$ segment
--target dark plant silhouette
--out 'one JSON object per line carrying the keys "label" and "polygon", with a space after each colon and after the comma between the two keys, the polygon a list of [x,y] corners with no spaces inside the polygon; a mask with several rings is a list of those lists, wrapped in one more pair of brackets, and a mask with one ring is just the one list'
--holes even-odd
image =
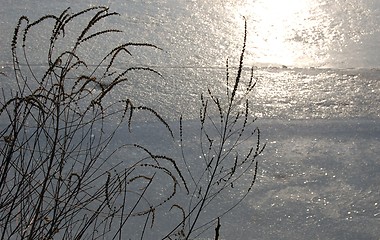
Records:
{"label": "dark plant silhouette", "polygon": [[[257,157],[263,149],[260,145],[260,131],[251,127],[255,119],[251,119],[247,97],[255,85],[252,74],[249,81],[242,83],[243,63],[246,35],[236,76],[231,82],[227,60],[226,93],[225,97],[216,97],[211,91],[201,96],[199,148],[202,153],[202,160],[199,171],[189,167],[196,161],[183,152],[185,133],[180,119],[180,138],[183,162],[172,157],[154,153],[136,142],[117,142],[114,138],[118,130],[124,126],[131,129],[136,112],[146,112],[159,122],[173,141],[177,138],[169,124],[153,109],[147,106],[137,105],[130,98],[114,99],[111,93],[131,80],[131,75],[137,71],[149,73],[161,78],[160,73],[149,67],[131,66],[115,70],[114,66],[120,57],[131,56],[134,49],[149,48],[161,51],[157,46],[146,43],[127,42],[110,50],[95,65],[87,63],[85,47],[91,40],[120,32],[116,29],[98,29],[97,23],[118,14],[105,7],[94,7],[72,14],[68,8],[58,16],[46,15],[35,21],[31,21],[25,16],[21,17],[15,29],[12,46],[15,88],[9,91],[4,89],[0,107],[0,116],[3,123],[0,133],[0,231],[1,239],[116,239],[132,238],[125,235],[127,226],[133,226],[134,234],[142,239],[155,225],[156,212],[160,208],[178,212],[182,219],[167,232],[161,233],[164,239],[189,239],[201,234],[216,222],[215,239],[219,238],[220,218],[234,207],[249,193],[256,178],[257,168]],[[28,39],[38,26],[49,22],[52,26],[46,51],[44,68],[33,66]],[[226,210],[206,219],[202,217],[202,212],[215,202],[222,192],[235,186],[246,187],[243,195]],[[70,44],[68,28],[76,26],[75,22],[85,16],[88,20]],[[178,194],[177,188],[183,189],[190,197],[177,203],[174,197]],[[155,183],[163,180],[167,183],[162,192],[156,194]],[[249,148],[241,148],[244,143],[252,144]]]}
{"label": "dark plant silhouette", "polygon": [[[186,209],[184,209],[184,220],[178,227],[186,240],[200,235],[216,222],[215,234],[216,240],[219,236],[220,224],[220,218],[235,207],[247,196],[256,180],[258,164],[257,159],[266,146],[260,144],[260,130],[252,125],[256,119],[251,116],[248,97],[256,85],[252,68],[248,81],[243,81],[243,63],[246,44],[247,26],[245,25],[244,41],[239,63],[235,77],[231,80],[229,63],[227,58],[226,67],[226,90],[224,96],[217,97],[209,88],[206,95],[201,94],[200,123],[199,148],[201,152],[201,159],[188,159],[182,151],[182,158],[188,174],[188,181],[191,186],[191,197]],[[229,201],[229,208],[225,203],[215,216],[209,214],[205,217],[201,217],[207,209],[218,204],[221,196],[227,196],[223,193],[235,188],[239,196],[234,194],[234,200]],[[180,138],[182,150],[184,146],[182,121],[180,121]]]}

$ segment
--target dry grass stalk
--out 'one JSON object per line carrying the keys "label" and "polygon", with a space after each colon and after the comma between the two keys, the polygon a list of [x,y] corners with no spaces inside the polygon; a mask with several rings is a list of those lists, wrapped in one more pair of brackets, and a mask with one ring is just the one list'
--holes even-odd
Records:
{"label": "dry grass stalk", "polygon": [[[246,30],[236,78],[231,82],[227,60],[226,93],[225,97],[216,97],[210,89],[206,95],[201,95],[199,147],[202,153],[201,171],[190,168],[196,159],[188,159],[183,149],[185,136],[180,118],[180,137],[183,165],[171,157],[155,153],[136,143],[123,143],[116,147],[111,143],[118,129],[125,123],[130,131],[136,111],[144,111],[151,114],[165,128],[172,139],[177,138],[169,125],[154,109],[147,106],[136,106],[130,98],[118,101],[109,101],[109,97],[115,89],[131,79],[129,74],[135,71],[150,72],[162,77],[156,70],[146,67],[128,67],[120,71],[111,71],[122,53],[131,54],[132,48],[144,48],[161,49],[152,44],[127,42],[110,50],[96,65],[87,64],[82,51],[91,39],[99,38],[107,34],[119,34],[119,29],[98,29],[97,23],[118,14],[105,7],[93,7],[73,14],[68,8],[59,15],[46,15],[33,22],[23,15],[16,25],[11,46],[13,61],[15,88],[8,93],[3,90],[3,98],[0,104],[0,117],[8,122],[0,131],[0,137],[3,141],[0,146],[0,239],[95,239],[99,238],[124,239],[124,227],[135,225],[135,219],[145,218],[142,227],[133,229],[142,240],[154,228],[159,208],[177,212],[182,220],[162,237],[168,239],[190,239],[203,233],[217,220],[215,239],[219,238],[220,218],[246,197],[255,181],[257,173],[257,157],[265,148],[260,143],[260,130],[251,127],[255,120],[251,115],[247,98],[255,85],[252,72],[248,82],[243,82],[243,63],[246,40]],[[46,51],[46,64],[42,76],[30,62],[28,49],[30,36],[37,26],[49,21],[53,26]],[[238,186],[245,188],[245,193],[228,209],[205,222],[201,216],[204,211],[211,206],[224,191]],[[68,28],[72,27],[80,16],[89,19],[70,46],[61,46],[69,34]],[[138,151],[140,157],[116,161],[115,165],[110,164],[119,152]],[[165,179],[168,187],[159,197],[153,186],[160,179]],[[174,202],[179,187],[186,190],[187,197],[182,202]],[[250,142],[255,138],[247,152],[240,151],[242,144]],[[110,130],[106,121],[110,118],[118,120]]]}

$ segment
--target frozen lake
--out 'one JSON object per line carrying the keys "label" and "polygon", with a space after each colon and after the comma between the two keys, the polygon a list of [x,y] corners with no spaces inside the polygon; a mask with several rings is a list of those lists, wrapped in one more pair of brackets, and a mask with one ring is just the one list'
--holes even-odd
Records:
{"label": "frozen lake", "polygon": [[[257,86],[250,97],[252,101],[252,109],[267,145],[263,154],[259,159],[259,176],[251,194],[236,210],[222,218],[221,238],[226,239],[379,239],[380,233],[380,62],[380,2],[373,0],[338,0],[334,1],[306,0],[301,2],[295,0],[277,1],[213,0],[209,1],[193,0],[133,0],[83,1],[79,3],[71,1],[42,1],[37,9],[31,1],[18,1],[4,0],[0,12],[0,71],[6,75],[0,75],[1,87],[5,89],[13,88],[10,44],[15,24],[22,14],[33,20],[48,13],[57,14],[69,6],[74,11],[96,5],[105,5],[121,14],[102,23],[104,27],[117,28],[124,31],[119,38],[108,38],[107,46],[124,42],[147,42],[159,46],[163,51],[149,50],[133,59],[133,64],[151,67],[161,73],[163,78],[140,76],[117,91],[116,98],[127,95],[132,99],[155,109],[174,125],[178,119],[179,114],[183,114],[189,133],[189,139],[197,138],[195,123],[198,119],[200,103],[199,96],[208,86],[219,95],[225,90],[225,61],[229,56],[231,66],[236,66],[242,43],[244,28],[243,16],[247,19],[248,35],[244,74],[248,74],[250,67],[254,66],[254,75],[258,81]],[[151,148],[160,148],[160,131],[147,128],[135,128],[134,135]],[[43,36],[37,35],[29,40],[35,45],[36,55],[32,64],[37,68],[47,66],[38,51],[43,47]],[[88,47],[89,59],[94,59],[103,51],[104,41]]]}

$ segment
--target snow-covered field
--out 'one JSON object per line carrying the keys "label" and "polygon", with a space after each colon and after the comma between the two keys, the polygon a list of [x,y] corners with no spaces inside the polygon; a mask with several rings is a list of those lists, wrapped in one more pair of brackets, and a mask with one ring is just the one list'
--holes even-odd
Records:
{"label": "snow-covered field", "polygon": [[[380,84],[379,33],[378,4],[367,1],[350,1],[345,9],[341,0],[339,5],[336,9],[338,15],[328,24],[315,29],[315,24],[301,36],[307,44],[301,49],[320,49],[320,53],[309,53],[307,62],[298,56],[291,61],[279,62],[256,62],[262,59],[281,59],[275,54],[268,56],[256,56],[255,52],[265,51],[257,45],[247,50],[247,66],[259,65],[253,73],[258,80],[257,86],[250,98],[254,115],[258,117],[256,124],[261,130],[262,138],[267,144],[265,151],[259,159],[259,173],[257,182],[245,201],[221,219],[221,239],[353,239],[380,240]],[[120,12],[121,16],[113,22],[104,22],[105,26],[115,26],[125,31],[126,41],[151,42],[163,48],[163,52],[148,52],[149,56],[158,56],[138,59],[137,64],[144,63],[162,73],[163,78],[140,76],[118,90],[120,95],[126,95],[160,112],[173,126],[177,126],[179,115],[183,114],[188,149],[195,148],[192,158],[198,158],[199,150],[194,143],[199,134],[198,121],[200,103],[199,96],[209,87],[221,95],[225,88],[225,58],[231,56],[231,66],[239,53],[242,41],[242,17],[237,15],[247,13],[243,8],[246,1],[237,1],[240,10],[232,11],[235,1],[212,1],[214,5],[199,1],[134,1],[83,1],[77,4],[66,1],[44,1],[42,9],[35,9],[31,1],[4,1],[0,14],[1,32],[0,55],[1,87],[7,89],[14,87],[9,48],[15,22],[21,14],[35,19],[49,11],[58,13],[68,6],[78,9],[98,4],[109,5],[112,10]],[[170,147],[164,146],[162,126],[156,127],[137,117],[133,125],[133,137],[149,147],[168,153],[176,143]],[[327,14],[329,6],[321,1],[310,1],[315,8]],[[257,40],[258,33],[248,27],[248,46]],[[324,49],[321,40],[326,38],[333,37],[331,49]],[[286,35],[287,41],[293,43],[282,47],[297,45],[302,41],[295,37]],[[129,134],[127,129],[120,129],[117,141]],[[101,43],[90,48],[95,55],[103,47]],[[256,24],[252,16],[248,16],[248,26]],[[367,28],[361,28],[364,21],[368,23]],[[228,12],[220,12],[220,7]],[[38,35],[34,43],[38,43]],[[36,67],[43,63],[37,62]]]}
{"label": "snow-covered field", "polygon": [[260,180],[251,197],[243,207],[241,213],[250,219],[249,223],[239,223],[246,230],[242,234],[241,239],[248,239],[254,235],[253,239],[379,239],[379,234],[380,196],[378,184],[380,180],[379,175],[380,168],[379,155],[379,138],[380,134],[379,121],[353,119],[351,120],[321,120],[273,121],[265,122],[262,126],[262,130],[268,137],[268,146],[262,160]]}
{"label": "snow-covered field", "polygon": [[[221,239],[348,239],[352,240],[361,239],[379,239],[380,209],[379,173],[380,169],[379,153],[380,133],[380,125],[378,120],[355,119],[317,120],[296,120],[258,119],[257,123],[267,144],[265,151],[259,159],[259,173],[258,180],[248,198],[244,201],[233,211],[222,218]],[[167,150],[159,144],[160,131],[153,133],[142,126],[136,126],[132,132],[138,136],[150,136],[142,143],[158,147]],[[186,147],[195,149],[193,158],[197,159],[197,147],[195,139],[199,132],[197,121],[190,121],[185,123],[187,132],[187,140],[193,144]],[[227,196],[224,204],[228,205],[228,199],[241,193],[233,192]],[[223,200],[220,207],[223,208]]]}

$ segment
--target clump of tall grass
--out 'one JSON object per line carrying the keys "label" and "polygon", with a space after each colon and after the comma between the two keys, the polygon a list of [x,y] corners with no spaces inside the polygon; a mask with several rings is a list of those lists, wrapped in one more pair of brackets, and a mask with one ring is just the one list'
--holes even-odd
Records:
{"label": "clump of tall grass", "polygon": [[[144,146],[131,142],[115,144],[114,136],[123,125],[131,129],[136,112],[145,111],[159,122],[173,141],[177,138],[169,124],[153,109],[147,106],[135,104],[130,98],[114,99],[111,94],[130,80],[130,74],[136,71],[148,72],[161,77],[160,73],[150,67],[136,66],[127,66],[123,69],[114,70],[114,66],[123,53],[131,57],[133,49],[146,48],[161,49],[153,44],[131,42],[123,43],[111,49],[95,64],[89,64],[86,60],[86,47],[94,40],[109,34],[119,34],[119,29],[98,29],[98,23],[118,14],[105,7],[93,7],[73,14],[68,8],[59,15],[46,15],[33,22],[23,15],[16,25],[11,46],[13,61],[15,88],[10,90],[1,89],[3,96],[0,102],[0,116],[3,122],[0,132],[0,229],[0,239],[95,239],[99,238],[114,239],[128,238],[125,229],[133,225],[134,235],[142,239],[155,225],[157,209],[177,210],[181,220],[170,230],[162,234],[162,238],[190,239],[201,234],[217,221],[215,237],[219,238],[220,218],[234,207],[250,192],[257,175],[257,157],[263,149],[260,143],[260,131],[253,127],[247,96],[255,86],[252,74],[249,80],[243,84],[242,77],[246,35],[236,76],[231,80],[227,60],[226,92],[224,97],[216,97],[209,89],[206,95],[201,95],[199,147],[202,153],[201,171],[194,172],[190,165],[194,163],[183,151],[185,133],[180,119],[180,139],[182,151],[182,160],[154,153]],[[51,26],[44,68],[33,66],[28,40],[37,27],[48,22]],[[231,207],[204,222],[201,217],[203,211],[216,201],[221,193],[238,185],[247,189]],[[78,28],[75,21],[86,16],[87,21],[69,43],[70,28]],[[178,193],[178,188],[184,189],[190,197],[177,203],[174,198]],[[168,183],[163,191],[157,194],[153,184],[164,179]],[[240,146],[255,137],[251,147],[241,153]],[[132,151],[138,156],[127,155]],[[215,109],[218,115],[211,114]],[[122,157],[120,161],[113,160]]]}
{"label": "clump of tall grass", "polygon": [[[183,211],[183,221],[177,226],[185,239],[192,239],[200,235],[215,224],[215,239],[218,239],[221,225],[220,218],[237,206],[251,191],[257,176],[258,163],[257,158],[265,148],[265,144],[260,144],[260,130],[253,126],[256,119],[251,112],[249,105],[249,97],[256,84],[252,68],[247,81],[243,77],[243,63],[246,45],[247,27],[245,22],[244,40],[236,73],[232,78],[230,73],[229,60],[226,61],[226,75],[225,84],[226,88],[224,96],[217,96],[209,89],[200,97],[201,103],[199,118],[200,125],[199,138],[200,159],[189,159],[184,152],[185,144],[182,120],[180,120],[180,139],[182,151],[182,159],[189,177],[187,178],[191,189],[190,199]],[[209,213],[202,217],[208,209],[218,204],[222,197],[228,197],[232,197],[213,215]]]}

